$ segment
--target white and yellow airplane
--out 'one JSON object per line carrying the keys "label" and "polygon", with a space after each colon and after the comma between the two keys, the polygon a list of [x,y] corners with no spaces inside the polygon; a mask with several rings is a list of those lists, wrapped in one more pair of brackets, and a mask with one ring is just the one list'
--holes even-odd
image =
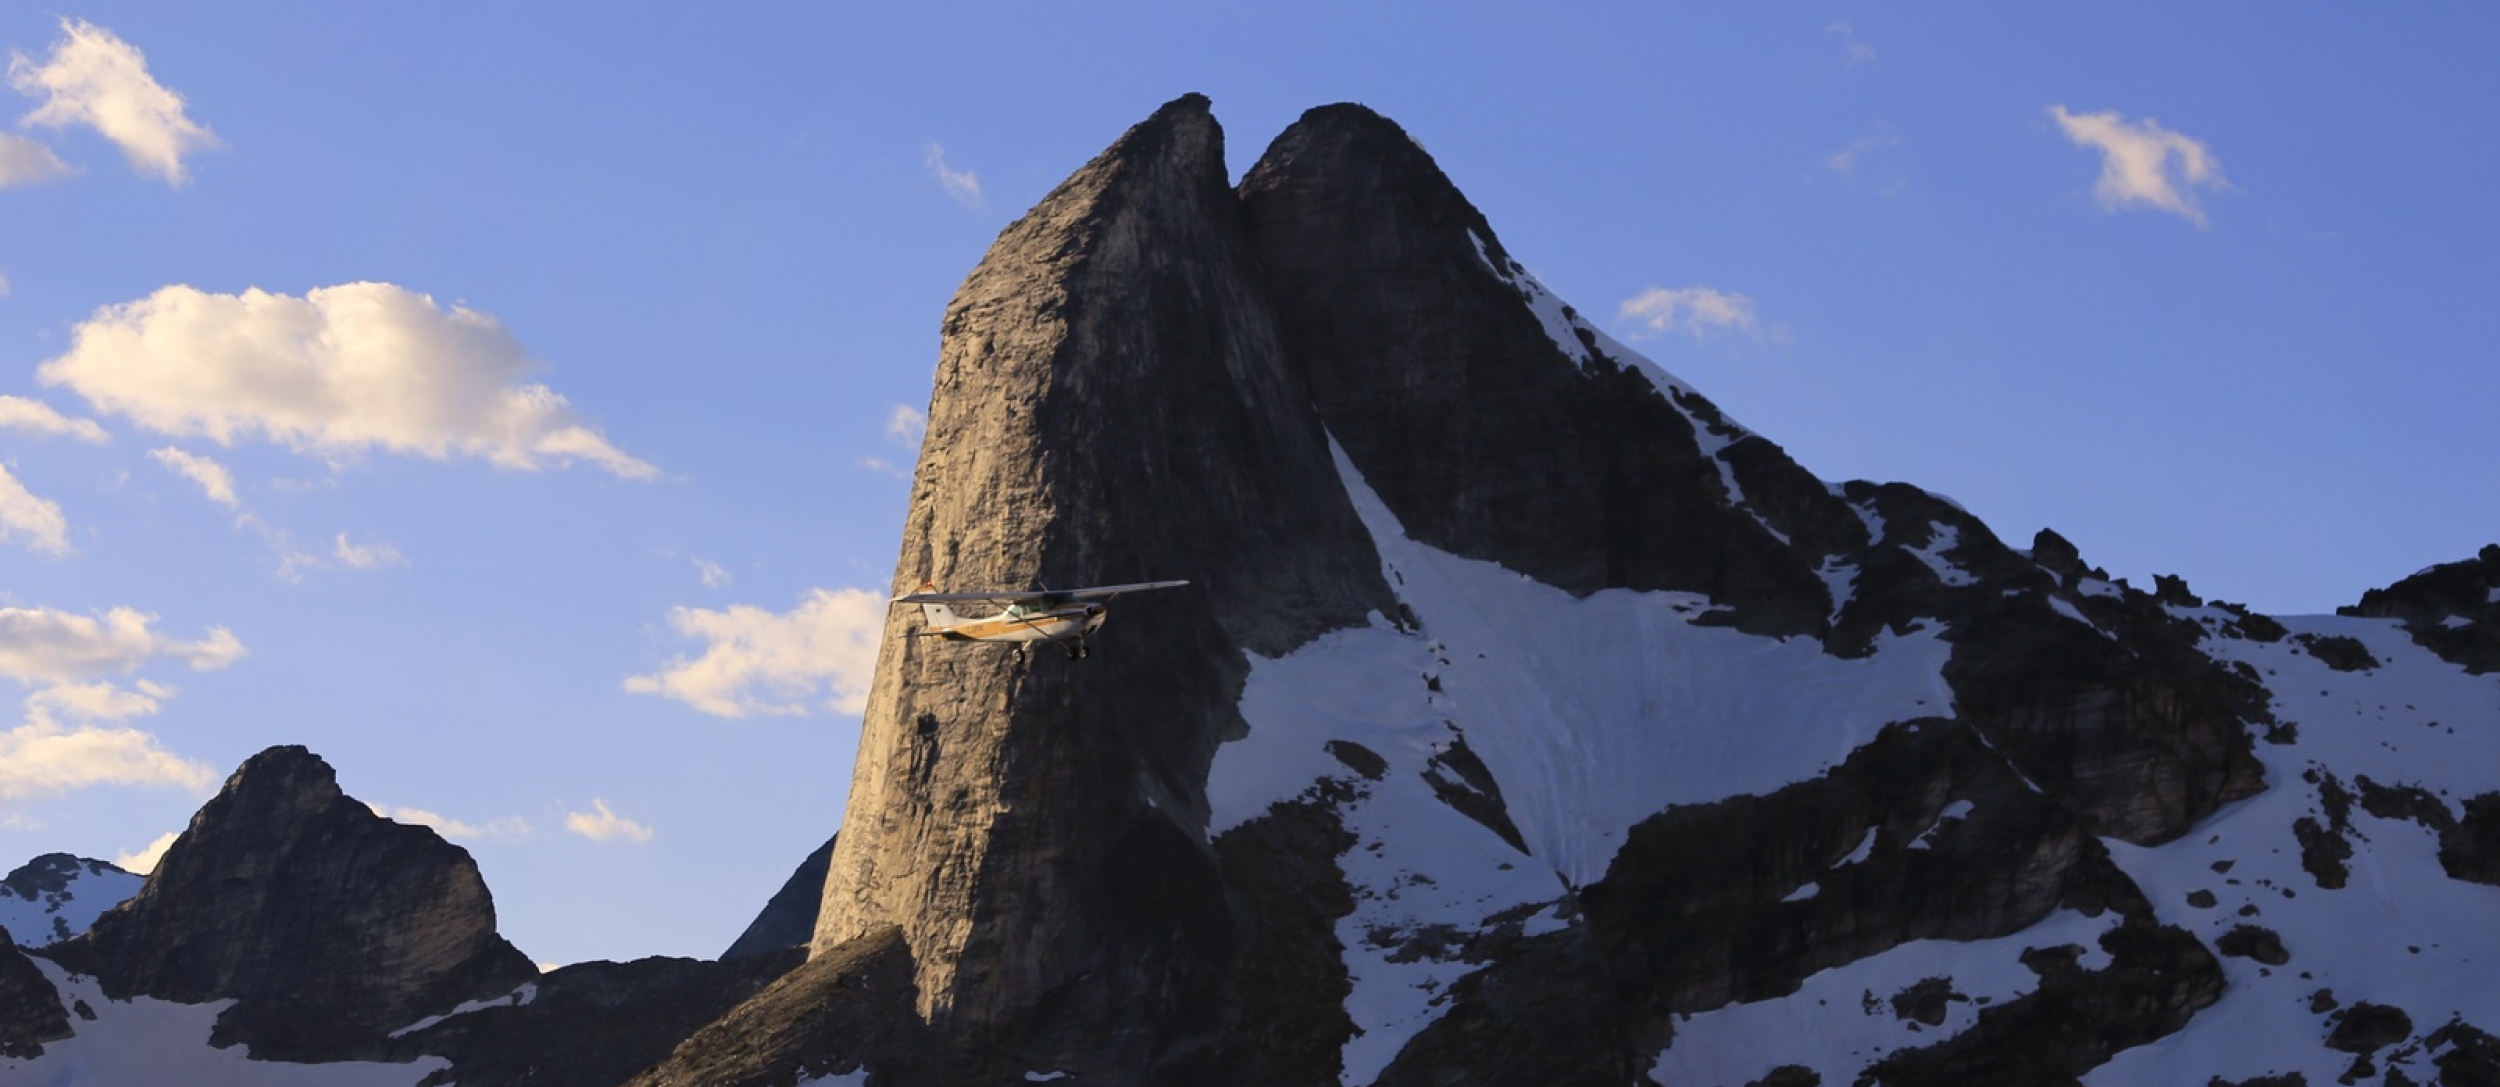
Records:
{"label": "white and yellow airplane", "polygon": [[[910,632],[912,637],[937,637],[952,641],[1008,642],[1016,644],[1020,655],[1029,643],[1047,640],[1063,644],[1071,661],[1091,655],[1085,637],[1106,622],[1108,601],[1117,595],[1189,585],[1185,579],[1063,590],[1006,590],[938,593],[933,584],[924,581],[920,591],[893,599],[894,604],[920,604],[928,629]],[[988,603],[1002,606],[997,614],[979,617],[959,616],[951,606],[960,603]]]}

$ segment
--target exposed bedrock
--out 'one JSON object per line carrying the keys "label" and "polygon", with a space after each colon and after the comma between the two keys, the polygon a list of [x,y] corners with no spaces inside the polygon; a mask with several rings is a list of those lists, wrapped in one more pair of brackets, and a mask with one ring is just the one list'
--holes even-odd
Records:
{"label": "exposed bedrock", "polygon": [[2500,671],[2500,543],[2484,546],[2473,559],[2433,566],[2384,588],[2367,591],[2359,604],[2338,609],[2340,614],[2399,620],[2415,641],[2443,658],[2477,674]]}
{"label": "exposed bedrock", "polygon": [[61,996],[42,972],[20,949],[4,929],[0,929],[0,1057],[23,1059],[41,1055],[43,1044],[71,1037],[72,1031]]}
{"label": "exposed bedrock", "polygon": [[[1579,595],[1610,587],[1693,590],[1735,606],[1738,625],[1769,633],[1817,633],[1832,606],[1808,550],[1862,529],[1820,486],[1765,441],[1745,483],[1783,499],[1783,527],[1814,530],[1794,548],[1732,502],[1718,466],[1704,456],[1696,428],[1644,374],[1584,339],[1588,365],[1568,356],[1522,294],[1523,276],[1481,215],[1402,128],[1364,107],[1342,103],[1309,111],[1276,140],[1241,183],[1242,205],[1277,299],[1288,348],[1333,436],[1414,538],[1455,554],[1494,561]],[[1704,419],[1719,414],[1696,396]]]}
{"label": "exposed bedrock", "polygon": [[300,746],[273,747],[244,762],[165,853],[136,896],[98,919],[86,934],[58,946],[55,958],[100,979],[111,996],[143,995],[187,1003],[233,998],[212,1035],[215,1044],[247,1044],[255,1058],[290,1060],[337,1059],[374,1052],[384,1033],[469,999],[498,995],[539,974],[529,959],[497,935],[492,900],[469,854],[427,828],[391,822],[340,791],[330,765]]}
{"label": "exposed bedrock", "polygon": [[1604,879],[1579,892],[1582,924],[1503,949],[1487,969],[1454,986],[1451,1011],[1408,1046],[1379,1082],[1383,1084],[1634,1083],[1673,1039],[1673,1017],[1790,993],[1811,974],[1921,939],[1975,940],[2019,933],[2060,908],[2113,917],[2112,962],[2100,971],[2076,970],[1990,1012],[1952,1051],[1898,1059],[1902,1082],[1935,1080],[1934,1069],[1973,1069],[2055,1040],[2059,1055],[2028,1058],[2072,1076],[2106,1059],[2115,1047],[2171,1031],[2220,992],[2220,970],[2192,937],[2158,926],[2140,892],[2070,813],[2031,790],[1960,724],[1933,720],[1891,729],[1827,776],[1769,794],[1669,810],[1637,826]]}
{"label": "exposed bedrock", "polygon": [[1284,356],[1224,169],[1221,133],[1200,96],[1175,100],[1129,132],[1003,233],[951,303],[894,585],[1021,588],[1187,578],[1190,588],[1120,599],[1089,660],[908,637],[917,615],[891,619],[812,950],[820,958],[884,926],[896,927],[912,958],[918,1011],[968,1044],[1026,1053],[1036,1064],[1085,1058],[1133,1078],[1188,1066],[1227,1014],[1221,998],[1239,950],[1232,904],[1205,832],[1207,767],[1218,742],[1244,728],[1236,709],[1250,651],[1272,655],[1395,606],[1333,468],[1322,430]]}

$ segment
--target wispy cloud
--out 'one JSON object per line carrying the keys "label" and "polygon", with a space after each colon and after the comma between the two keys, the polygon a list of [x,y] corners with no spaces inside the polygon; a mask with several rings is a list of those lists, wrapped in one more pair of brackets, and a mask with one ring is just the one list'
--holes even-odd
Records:
{"label": "wispy cloud", "polygon": [[890,441],[902,447],[916,452],[924,440],[928,422],[926,414],[907,405],[895,405],[889,414],[884,433]]}
{"label": "wispy cloud", "polygon": [[2102,172],[2093,190],[2101,206],[2112,211],[2139,204],[2176,214],[2203,228],[2208,221],[2195,196],[2195,189],[2230,190],[2230,184],[2221,174],[2219,163],[2203,143],[2160,126],[2152,117],[2131,123],[2113,111],[2078,115],[2054,104],[2047,111],[2074,144],[2095,150],[2102,154]]}
{"label": "wispy cloud", "polygon": [[1860,37],[1849,20],[1843,19],[1828,25],[1825,29],[1826,33],[1836,36],[1842,43],[1846,52],[1847,66],[1852,67],[1873,63],[1877,58],[1876,51]]}
{"label": "wispy cloud", "polygon": [[197,485],[205,497],[229,508],[239,508],[240,500],[235,490],[231,474],[225,467],[210,457],[190,454],[173,446],[150,450],[149,456],[168,469]]}
{"label": "wispy cloud", "polygon": [[145,429],[176,437],[207,437],[222,444],[257,435],[302,453],[339,457],[373,449],[432,457],[473,456],[507,469],[533,470],[583,459],[626,479],[652,479],[655,467],[624,453],[575,416],[567,400],[546,386],[522,381],[534,365],[499,321],[462,306],[441,310],[429,296],[384,283],[360,282],[309,291],[301,298],[254,289],[235,296],[170,285],[141,300],[104,307],[74,329],[71,349],[38,369],[44,384],[68,387],[102,411],[123,415]]}
{"label": "wispy cloud", "polygon": [[110,31],[79,19],[62,19],[63,37],[43,63],[12,51],[8,74],[13,88],[42,102],[22,119],[23,124],[58,128],[74,125],[91,127],[118,146],[134,168],[180,186],[188,180],[184,156],[220,145],[213,132],[188,118],[183,97],[158,83],[149,72],[142,52]]}
{"label": "wispy cloud", "polygon": [[592,812],[568,812],[565,818],[566,830],[599,843],[624,842],[639,844],[650,842],[656,834],[650,827],[618,814],[602,799],[594,798]]}
{"label": "wispy cloud", "polygon": [[678,700],[701,712],[724,717],[800,715],[819,709],[854,715],[863,711],[889,606],[883,594],[859,589],[814,589],[791,611],[777,613],[747,604],[721,610],[681,607],[670,610],[667,623],[678,635],[708,643],[699,657],[676,657],[651,674],[628,677],[624,689]]}
{"label": "wispy cloud", "polygon": [[0,133],[0,189],[36,184],[68,177],[75,172],[47,146],[39,142],[9,133]]}
{"label": "wispy cloud", "polygon": [[1825,165],[1834,172],[1853,179],[1866,158],[1876,152],[1899,145],[1902,141],[1898,133],[1889,124],[1880,123],[1870,126],[1866,133],[1825,157]]}
{"label": "wispy cloud", "polygon": [[[0,395],[0,429],[11,429],[43,437],[68,437],[91,444],[102,444],[109,441],[109,436],[102,426],[90,419],[68,417],[41,401],[9,395]],[[0,295],[5,295],[5,281],[0,279]]]}
{"label": "wispy cloud", "polygon": [[352,542],[347,534],[341,533],[336,536],[331,556],[337,563],[348,569],[367,570],[406,565],[405,557],[392,543],[378,540],[367,543]]}
{"label": "wispy cloud", "polygon": [[1697,337],[1720,331],[1753,331],[1758,325],[1755,302],[1745,295],[1701,286],[1674,289],[1651,287],[1619,305],[1617,320],[1634,322],[1642,331],[1634,334],[1636,339],[1681,332]]}
{"label": "wispy cloud", "polygon": [[980,181],[974,171],[953,169],[948,165],[945,148],[935,142],[929,142],[924,149],[924,162],[933,177],[947,194],[957,202],[968,208],[979,209],[985,205]]}
{"label": "wispy cloud", "polygon": [[17,540],[38,553],[59,557],[70,553],[67,522],[57,503],[31,493],[4,464],[0,464],[0,541]]}
{"label": "wispy cloud", "polygon": [[708,588],[723,588],[729,586],[735,580],[730,572],[718,564],[701,558],[690,559],[697,570],[702,584]]}
{"label": "wispy cloud", "polygon": [[466,843],[519,840],[534,836],[535,828],[524,818],[508,817],[481,823],[466,822],[423,809],[411,807],[389,807],[374,805],[375,813],[398,822],[427,827],[449,840]]}

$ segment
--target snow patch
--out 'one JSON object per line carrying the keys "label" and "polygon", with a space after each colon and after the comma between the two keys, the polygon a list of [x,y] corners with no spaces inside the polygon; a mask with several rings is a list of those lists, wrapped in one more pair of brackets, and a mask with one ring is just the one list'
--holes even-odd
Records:
{"label": "snow patch", "polygon": [[1819,882],[1808,882],[1780,900],[1783,903],[1793,903],[1811,900],[1819,896],[1820,890]]}
{"label": "snow patch", "polygon": [[1977,578],[1954,563],[1946,554],[1960,545],[1958,527],[1947,525],[1933,525],[1931,538],[1926,548],[1906,549],[1932,570],[1943,584],[1953,587],[1962,587],[1977,583]]}
{"label": "snow patch", "polygon": [[1848,854],[1830,866],[1834,869],[1855,865],[1864,861],[1870,856],[1878,838],[1879,828],[1869,827],[1858,845]]}
{"label": "snow patch", "polygon": [[502,996],[465,1002],[445,1013],[429,1016],[390,1032],[388,1036],[394,1039],[429,1028],[447,1019],[494,1007],[521,1007],[532,1003],[538,991],[538,982],[525,982]]}
{"label": "snow patch", "polygon": [[1939,814],[1936,822],[1909,844],[1906,848],[1914,850],[1926,850],[1931,848],[1929,841],[1940,830],[1950,823],[1965,819],[1974,809],[1975,805],[1970,800],[1956,800],[1944,808]]}

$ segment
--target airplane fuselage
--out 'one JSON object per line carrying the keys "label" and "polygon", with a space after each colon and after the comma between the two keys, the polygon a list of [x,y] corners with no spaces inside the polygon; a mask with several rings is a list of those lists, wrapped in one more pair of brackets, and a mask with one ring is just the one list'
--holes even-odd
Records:
{"label": "airplane fuselage", "polygon": [[1011,642],[1060,641],[1082,637],[1099,628],[1106,618],[1106,609],[1102,604],[1085,603],[1028,611],[1012,608],[995,616],[966,620],[946,627],[929,630],[928,635],[951,641],[1000,641]]}

